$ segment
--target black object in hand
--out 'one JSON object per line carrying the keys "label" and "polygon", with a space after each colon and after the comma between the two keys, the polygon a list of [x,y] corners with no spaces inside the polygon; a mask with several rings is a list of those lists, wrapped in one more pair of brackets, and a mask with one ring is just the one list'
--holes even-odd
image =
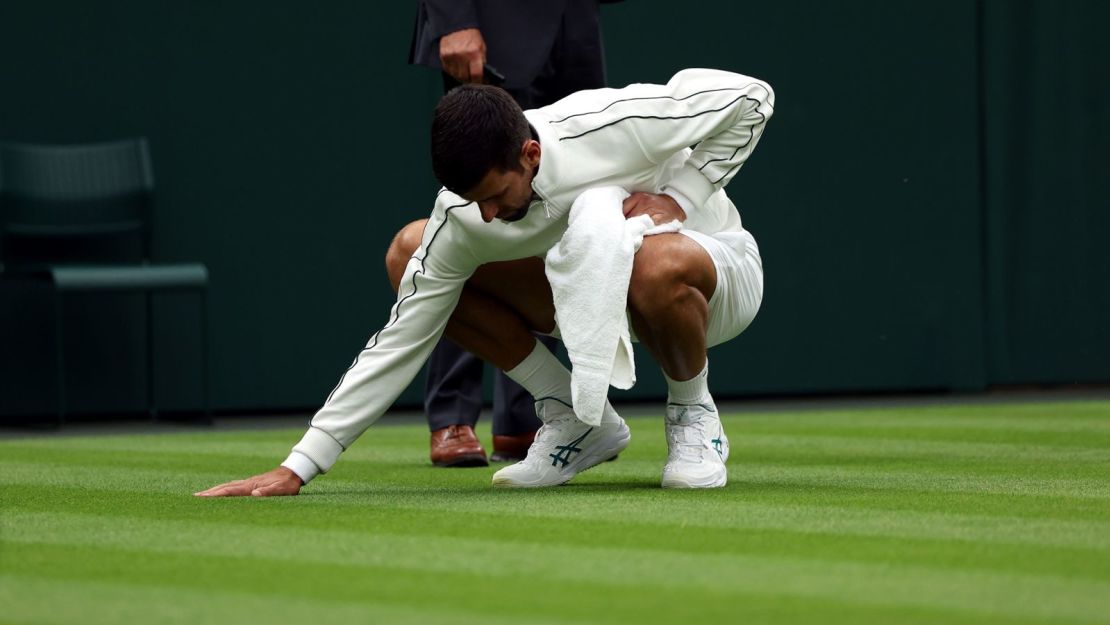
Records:
{"label": "black object in hand", "polygon": [[485,83],[496,86],[501,86],[506,81],[506,77],[495,68],[488,63],[484,63],[484,70],[483,74]]}

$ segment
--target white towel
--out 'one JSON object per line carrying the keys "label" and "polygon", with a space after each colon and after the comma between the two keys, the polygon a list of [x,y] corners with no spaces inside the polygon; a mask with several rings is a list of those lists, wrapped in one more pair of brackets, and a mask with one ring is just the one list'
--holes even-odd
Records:
{"label": "white towel", "polygon": [[628,288],[635,254],[642,244],[643,236],[680,230],[682,226],[678,220],[658,226],[646,215],[625,220],[622,203],[630,194],[620,187],[599,187],[584,192],[574,202],[569,214],[568,227],[561,240],[545,256],[545,271],[553,291],[556,322],[572,363],[572,402],[576,416],[585,423],[596,426],[600,424],[610,384],[621,389],[631,388],[635,382],[635,367],[626,311]]}

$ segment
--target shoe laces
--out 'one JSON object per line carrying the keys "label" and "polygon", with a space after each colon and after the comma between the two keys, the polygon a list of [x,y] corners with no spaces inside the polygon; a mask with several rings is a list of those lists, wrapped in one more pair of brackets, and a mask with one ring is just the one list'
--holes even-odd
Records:
{"label": "shoe laces", "polygon": [[467,433],[467,426],[461,425],[451,425],[448,429],[447,439],[455,439],[460,438]]}
{"label": "shoe laces", "polygon": [[[566,431],[561,426],[577,418],[572,414],[557,414],[544,421],[543,425],[539,428],[523,462],[548,464],[548,450],[553,449],[558,443],[557,438]],[[546,416],[540,410],[540,417]]]}
{"label": "shoe laces", "polygon": [[[714,419],[702,417],[691,418],[685,423],[676,423],[668,418],[667,423],[666,434],[671,460],[694,461],[704,460],[706,452],[719,455],[711,441],[717,433],[709,430]],[[678,409],[684,410],[685,406]]]}

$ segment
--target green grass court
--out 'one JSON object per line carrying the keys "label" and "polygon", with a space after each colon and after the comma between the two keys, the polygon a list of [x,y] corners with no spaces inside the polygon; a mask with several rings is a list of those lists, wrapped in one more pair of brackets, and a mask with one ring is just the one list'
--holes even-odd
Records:
{"label": "green grass court", "polygon": [[496,625],[530,623],[1110,623],[1110,401],[1061,402],[733,414],[725,418],[732,445],[729,487],[710,492],[669,492],[657,488],[666,449],[661,418],[632,418],[633,444],[621,458],[580,476],[569,486],[534,492],[492,491],[491,469],[443,470],[427,465],[427,432],[422,425],[380,425],[371,429],[334,469],[295,498],[205,500],[190,494],[215,483],[272,468],[304,430],[26,438],[0,441],[0,621],[7,623],[427,623]]}

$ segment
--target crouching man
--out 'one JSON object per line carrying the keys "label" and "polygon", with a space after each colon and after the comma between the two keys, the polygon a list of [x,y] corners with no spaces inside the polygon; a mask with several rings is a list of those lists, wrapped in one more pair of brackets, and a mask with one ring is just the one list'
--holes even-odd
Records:
{"label": "crouching man", "polygon": [[668,390],[665,423],[669,452],[662,473],[663,487],[708,488],[726,485],[728,443],[707,384],[707,348],[738,336],[754,318],[762,299],[763,277],[758,248],[723,189],[751,155],[774,109],[774,92],[761,80],[718,70],[692,69],[679,72],[666,85],[636,84],[624,88],[581,91],[547,107],[523,112],[507,93],[493,87],[464,84],[442,97],[431,125],[434,174],[443,185],[430,218],[406,225],[396,236],[386,255],[387,272],[398,296],[385,326],[371,337],[312,420],[309,430],[280,467],[261,475],[216,486],[197,495],[290,495],[335,464],[342,452],[388,409],[420,370],[441,334],[498,367],[536,398],[537,415],[544,423],[525,460],[496,472],[492,484],[503,487],[540,487],[561,484],[622,451],[630,441],[628,426],[606,401],[599,425],[583,423],[572,410],[571,373],[532,335],[557,333],[553,298],[542,257],[563,238],[573,202],[594,187],[620,187],[632,194],[622,202],[625,218],[648,215],[655,224],[682,221],[681,231],[645,237],[633,260],[627,295],[627,313],[637,340],[646,346],[665,374]]}

